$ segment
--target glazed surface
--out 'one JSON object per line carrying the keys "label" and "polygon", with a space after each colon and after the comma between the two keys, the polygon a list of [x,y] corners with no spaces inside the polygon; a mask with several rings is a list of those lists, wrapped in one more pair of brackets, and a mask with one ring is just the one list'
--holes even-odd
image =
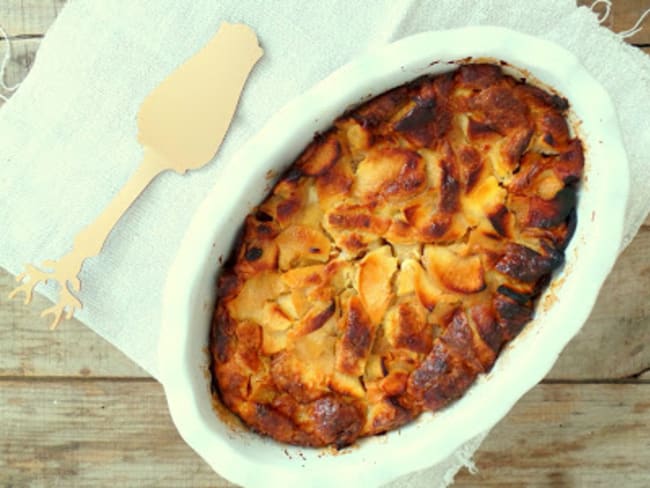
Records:
{"label": "glazed surface", "polygon": [[575,226],[575,197],[584,162],[582,143],[571,135],[566,120],[567,100],[505,75],[499,66],[472,63],[444,75],[422,78],[380,95],[338,118],[327,132],[316,136],[260,205],[245,219],[242,235],[220,277],[211,340],[212,370],[219,399],[251,428],[278,441],[307,446],[347,446],[360,437],[393,430],[427,410],[436,411],[462,395],[481,372],[489,371],[504,344],[516,336],[533,317],[535,302],[564,257],[564,250]]}

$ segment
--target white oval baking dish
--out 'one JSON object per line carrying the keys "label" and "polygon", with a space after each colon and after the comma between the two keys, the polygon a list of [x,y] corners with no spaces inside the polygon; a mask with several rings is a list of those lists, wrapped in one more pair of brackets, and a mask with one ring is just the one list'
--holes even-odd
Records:
{"label": "white oval baking dish", "polygon": [[[345,486],[353,481],[356,486],[380,485],[408,472],[424,469],[444,459],[465,441],[496,424],[525,392],[543,378],[569,340],[576,334],[588,316],[602,284],[616,258],[621,239],[628,185],[628,168],[614,108],[605,90],[590,76],[575,57],[555,44],[495,26],[467,28],[418,34],[370,52],[343,67],[283,108],[229,161],[222,166],[217,183],[194,216],[170,270],[164,295],[162,333],[159,348],[159,369],[172,417],[184,440],[222,476],[244,486]],[[207,347],[220,257],[228,257],[234,236],[248,211],[264,197],[269,188],[268,173],[280,174],[317,132],[324,129],[348,107],[424,74],[453,70],[455,61],[468,57],[504,60],[528,73],[568,98],[586,148],[585,180],[579,195],[577,230],[567,251],[567,264],[540,300],[535,319],[503,352],[490,374],[481,377],[460,400],[441,412],[424,415],[406,427],[380,437],[368,438],[341,453],[287,446],[223,423],[213,410],[207,368]]]}

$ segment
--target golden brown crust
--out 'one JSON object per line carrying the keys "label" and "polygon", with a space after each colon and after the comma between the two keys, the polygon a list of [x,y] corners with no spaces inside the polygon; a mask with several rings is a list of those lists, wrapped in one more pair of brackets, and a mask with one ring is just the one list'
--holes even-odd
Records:
{"label": "golden brown crust", "polygon": [[283,442],[309,446],[348,445],[360,437],[393,430],[424,412],[438,410],[463,394],[479,373],[489,371],[503,345],[517,335],[533,316],[535,302],[557,267],[575,226],[576,187],[585,161],[580,140],[572,138],[566,121],[567,100],[505,75],[498,66],[470,63],[451,73],[419,79],[387,92],[338,118],[330,130],[315,137],[258,208],[246,218],[241,239],[219,281],[219,291],[211,337],[212,368],[221,400],[253,429]]}

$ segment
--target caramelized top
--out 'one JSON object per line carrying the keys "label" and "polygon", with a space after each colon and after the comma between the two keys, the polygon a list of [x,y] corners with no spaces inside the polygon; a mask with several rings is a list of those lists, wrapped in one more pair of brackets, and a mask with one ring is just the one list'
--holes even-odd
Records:
{"label": "caramelized top", "polygon": [[503,74],[498,66],[471,63],[447,74],[423,78],[386,92],[337,119],[329,130],[315,137],[258,208],[245,218],[243,235],[221,277],[211,341],[215,382],[221,400],[253,429],[283,442],[310,446],[347,445],[359,437],[385,432],[404,424],[426,410],[435,411],[462,395],[479,373],[489,370],[501,349],[532,318],[535,300],[549,281],[550,273],[563,262],[563,252],[575,225],[575,187],[582,173],[583,155],[580,140],[571,137],[565,117],[568,101]]}

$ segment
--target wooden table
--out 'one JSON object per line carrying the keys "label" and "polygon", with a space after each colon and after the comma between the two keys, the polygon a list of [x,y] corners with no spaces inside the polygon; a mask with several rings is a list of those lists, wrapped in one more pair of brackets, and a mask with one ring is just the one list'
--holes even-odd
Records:
{"label": "wooden table", "polygon": [[[53,334],[38,315],[47,303],[38,297],[31,308],[5,298],[13,285],[13,278],[0,268],[0,487],[105,486],[205,487],[231,485],[217,475],[181,440],[170,420],[161,385],[98,336],[77,321],[65,323]],[[622,254],[601,293],[593,313],[578,336],[570,343],[547,378],[521,399],[509,415],[499,423],[474,457],[480,473],[472,477],[465,469],[457,476],[457,486],[650,486],[650,218],[627,250]],[[14,52],[5,80],[10,84],[25,77],[44,34],[66,0],[1,0],[0,21],[11,38]],[[650,4],[650,0],[616,1],[606,25],[617,32],[629,28]],[[650,19],[643,32],[627,40],[650,54]]]}

